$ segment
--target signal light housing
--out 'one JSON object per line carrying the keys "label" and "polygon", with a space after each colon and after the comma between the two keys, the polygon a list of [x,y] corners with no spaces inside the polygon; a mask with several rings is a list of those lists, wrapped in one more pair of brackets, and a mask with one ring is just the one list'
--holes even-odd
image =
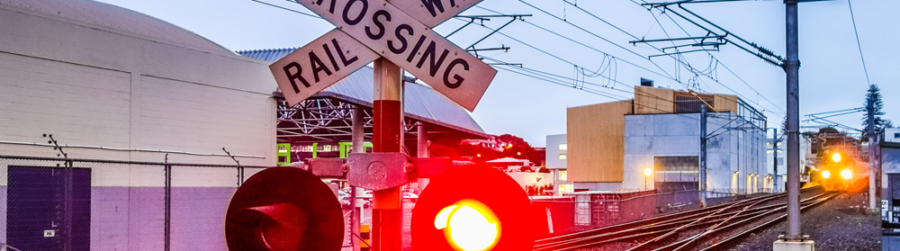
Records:
{"label": "signal light housing", "polygon": [[337,251],[341,249],[344,233],[344,221],[340,203],[326,184],[309,172],[293,167],[272,167],[264,170],[250,177],[233,195],[226,211],[225,226],[225,235],[228,249],[232,251],[257,250],[326,251]]}
{"label": "signal light housing", "polygon": [[531,202],[524,190],[511,177],[500,171],[485,166],[465,166],[453,168],[434,178],[421,194],[413,211],[411,223],[412,241],[413,250],[492,250],[496,251],[513,250],[532,250],[535,232],[544,231],[545,227],[530,220],[533,213]]}

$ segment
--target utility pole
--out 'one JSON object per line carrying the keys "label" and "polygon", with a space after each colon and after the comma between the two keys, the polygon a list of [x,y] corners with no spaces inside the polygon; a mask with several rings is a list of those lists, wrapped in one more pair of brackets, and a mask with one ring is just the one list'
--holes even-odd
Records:
{"label": "utility pole", "polygon": [[707,109],[705,104],[701,104],[700,123],[700,183],[700,200],[701,206],[705,207],[707,206],[706,199],[706,184],[707,174],[706,175],[707,166]]}
{"label": "utility pole", "polygon": [[876,181],[876,177],[877,173],[875,169],[876,165],[875,164],[876,159],[875,150],[876,146],[875,137],[874,112],[875,114],[874,102],[875,100],[870,98],[866,107],[868,111],[867,120],[868,125],[867,130],[869,145],[869,184],[869,213],[878,213],[878,210],[876,202],[876,190],[877,186]]}
{"label": "utility pole", "polygon": [[[417,158],[429,158],[428,145],[428,140],[427,129],[423,122],[418,122],[417,127]],[[427,186],[430,181],[430,178],[419,178],[417,182],[417,187],[419,193]]]}
{"label": "utility pole", "polygon": [[799,173],[800,169],[799,152],[799,72],[800,62],[798,56],[798,0],[785,0],[786,10],[786,43],[787,55],[783,65],[786,75],[787,94],[786,131],[784,132],[787,137],[787,169],[788,179],[787,184],[788,204],[788,225],[787,238],[791,240],[797,240],[801,238],[800,233],[801,232],[799,202]]}

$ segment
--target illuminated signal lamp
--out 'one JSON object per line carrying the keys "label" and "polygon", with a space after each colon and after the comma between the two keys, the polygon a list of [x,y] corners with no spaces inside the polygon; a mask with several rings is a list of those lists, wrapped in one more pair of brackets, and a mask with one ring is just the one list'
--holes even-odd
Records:
{"label": "illuminated signal lamp", "polygon": [[838,162],[840,162],[842,157],[840,153],[834,153],[832,156],[832,160],[837,163]]}
{"label": "illuminated signal lamp", "polygon": [[822,173],[823,178],[827,178],[826,179],[830,178],[831,175],[829,171],[828,170],[824,170]]}
{"label": "illuminated signal lamp", "polygon": [[513,179],[503,172],[484,166],[466,166],[453,168],[431,179],[430,183],[422,192],[413,211],[411,220],[412,250],[462,251],[479,250],[506,251],[532,250],[534,239],[541,231],[546,231],[546,222],[531,220],[538,218],[526,193]]}
{"label": "illuminated signal lamp", "polygon": [[225,222],[225,237],[229,251],[262,250],[313,251],[341,251],[344,232],[344,222],[340,202],[328,186],[317,177],[302,169],[291,167],[272,167],[259,172],[251,177],[234,193],[227,208]]}

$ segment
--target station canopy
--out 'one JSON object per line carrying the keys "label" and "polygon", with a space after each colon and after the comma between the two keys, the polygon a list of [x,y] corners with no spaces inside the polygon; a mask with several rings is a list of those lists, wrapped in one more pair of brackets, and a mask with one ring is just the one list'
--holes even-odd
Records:
{"label": "station canopy", "polygon": [[[275,97],[279,98],[277,134],[279,143],[347,142],[351,141],[351,108],[360,107],[364,108],[365,134],[366,141],[370,141],[372,133],[372,114],[374,86],[373,81],[373,69],[366,65],[333,86],[293,106],[288,106],[280,92],[275,92]],[[403,105],[405,114],[403,124],[407,142],[416,140],[417,123],[421,122],[425,125],[429,140],[438,141],[445,145],[453,145],[464,139],[484,139],[494,137],[485,133],[464,109],[433,90],[429,86],[415,82],[411,77],[404,77],[405,85]],[[274,49],[239,51],[237,53],[247,57],[270,62],[275,62],[295,50],[296,48]]]}

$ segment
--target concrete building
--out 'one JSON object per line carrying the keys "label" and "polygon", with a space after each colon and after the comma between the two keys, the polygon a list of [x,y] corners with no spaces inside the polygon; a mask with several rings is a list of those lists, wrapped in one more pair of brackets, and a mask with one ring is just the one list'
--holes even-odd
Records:
{"label": "concrete building", "polygon": [[[225,250],[223,217],[229,199],[242,179],[237,168],[223,168],[236,163],[222,149],[227,149],[246,169],[243,178],[249,178],[257,170],[251,166],[275,166],[276,120],[275,82],[265,62],[240,56],[198,35],[152,17],[112,5],[86,0],[2,0],[0,6],[0,128],[0,249],[9,245],[22,250],[106,250],[209,250]],[[53,146],[43,134],[51,134],[63,148],[64,156]],[[68,183],[56,174],[72,172],[74,176]],[[164,168],[163,162],[195,164]],[[64,202],[54,195],[70,196]]]}
{"label": "concrete building", "polygon": [[560,134],[558,135],[548,135],[546,138],[547,149],[545,159],[546,166],[551,172],[553,177],[554,191],[554,195],[562,195],[565,193],[569,193],[574,192],[574,184],[568,181],[567,168],[567,150],[568,146],[566,142],[566,134]]}
{"label": "concrete building", "polygon": [[607,190],[670,189],[697,189],[699,180],[700,132],[700,106],[708,103],[707,128],[707,184],[709,190],[725,193],[753,193],[761,191],[764,183],[773,183],[765,165],[765,116],[734,96],[714,94],[699,94],[642,86],[635,86],[635,99],[569,108],[567,122],[567,180],[574,183],[574,190]]}

